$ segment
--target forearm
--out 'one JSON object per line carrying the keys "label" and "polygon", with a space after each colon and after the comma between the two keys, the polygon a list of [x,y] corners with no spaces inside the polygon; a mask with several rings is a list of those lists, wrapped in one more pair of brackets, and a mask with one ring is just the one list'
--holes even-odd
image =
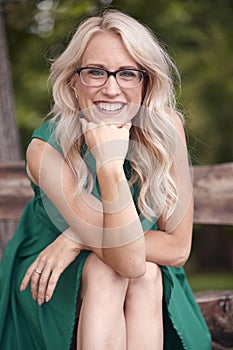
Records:
{"label": "forearm", "polygon": [[184,265],[188,258],[190,253],[191,245],[191,237],[184,237],[183,239],[179,238],[175,237],[177,236],[163,231],[157,230],[155,231],[148,231],[145,233],[146,249],[146,260],[157,264],[162,266],[166,266],[179,267]]}
{"label": "forearm", "polygon": [[165,232],[167,226],[170,226],[168,222],[163,221],[162,218],[158,218],[158,224],[159,230],[154,231],[150,230],[145,232],[146,248],[146,253],[147,261],[155,262],[160,265],[178,267],[184,265],[190,255],[192,239],[193,223],[193,215],[194,207],[193,198],[191,195],[191,199],[185,210],[183,210],[183,215],[179,215],[176,219],[176,225],[174,225],[174,219],[173,222],[174,229],[170,233]]}
{"label": "forearm", "polygon": [[103,213],[103,248],[112,248],[126,245],[140,238],[144,243],[144,235],[131,193],[129,186],[124,173],[123,167],[116,171],[106,167],[106,169],[102,169],[98,173],[98,177],[102,199]]}
{"label": "forearm", "polygon": [[101,168],[98,172],[98,177],[102,199],[103,211],[103,255],[105,262],[112,266],[115,270],[124,275],[130,275],[131,277],[143,274],[145,269],[145,256],[146,250],[144,234],[141,225],[128,184],[122,167],[112,167],[107,166]]}
{"label": "forearm", "polygon": [[[66,230],[63,234],[77,242],[78,246],[82,249],[90,250],[96,254],[100,259],[122,275],[132,277],[136,277],[144,273],[145,265],[145,243],[144,234],[141,225],[131,194],[128,184],[123,173],[116,178],[109,173],[102,174],[99,177],[100,186],[102,198],[102,203],[98,202],[94,205],[95,201],[92,195],[82,192],[82,200],[83,204],[81,206],[81,198],[79,198],[79,210],[75,209],[74,203],[72,206],[73,210],[69,211],[67,218],[72,227]],[[91,214],[90,210],[96,208],[94,213],[96,225],[95,227],[93,219],[92,217],[92,224],[88,224],[90,217],[85,215],[86,212],[85,207],[89,202],[89,215]]]}

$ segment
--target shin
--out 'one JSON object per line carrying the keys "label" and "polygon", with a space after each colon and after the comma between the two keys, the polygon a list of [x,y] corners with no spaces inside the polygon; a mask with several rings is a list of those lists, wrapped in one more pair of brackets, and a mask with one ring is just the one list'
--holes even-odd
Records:
{"label": "shin", "polygon": [[90,254],[84,267],[82,281],[82,303],[79,320],[77,342],[77,350],[122,350],[126,349],[126,330],[124,312],[124,302],[128,285],[128,279],[122,277],[105,264],[94,254]]}
{"label": "shin", "polygon": [[144,276],[140,278],[130,279],[125,305],[125,311],[127,334],[127,350],[163,350],[163,331],[162,308],[162,296],[163,292],[161,271],[158,265],[147,262],[147,270]]}

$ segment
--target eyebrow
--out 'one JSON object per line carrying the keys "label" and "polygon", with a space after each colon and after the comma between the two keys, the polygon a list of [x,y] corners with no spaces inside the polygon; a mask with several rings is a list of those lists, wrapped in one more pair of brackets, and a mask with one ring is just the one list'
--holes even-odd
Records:
{"label": "eyebrow", "polygon": [[[93,64],[91,63],[89,64],[87,64],[86,67],[95,67],[102,68],[108,70],[103,64],[93,63]],[[121,66],[116,70],[121,69],[138,69],[140,68],[130,65],[126,66]]]}

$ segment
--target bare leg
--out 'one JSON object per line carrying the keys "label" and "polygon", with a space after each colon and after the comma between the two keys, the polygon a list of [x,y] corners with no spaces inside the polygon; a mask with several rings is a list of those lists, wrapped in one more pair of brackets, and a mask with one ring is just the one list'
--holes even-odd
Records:
{"label": "bare leg", "polygon": [[122,277],[105,264],[94,254],[90,254],[84,266],[82,281],[82,305],[80,314],[77,338],[77,350],[126,350],[126,329],[124,313],[124,302],[128,285],[128,279]]}
{"label": "bare leg", "polygon": [[162,310],[162,296],[163,292],[162,287],[162,282],[161,271],[158,265],[147,262],[147,269],[146,273],[142,278],[130,279],[125,305],[125,311],[127,334],[127,350],[163,350],[163,333]]}

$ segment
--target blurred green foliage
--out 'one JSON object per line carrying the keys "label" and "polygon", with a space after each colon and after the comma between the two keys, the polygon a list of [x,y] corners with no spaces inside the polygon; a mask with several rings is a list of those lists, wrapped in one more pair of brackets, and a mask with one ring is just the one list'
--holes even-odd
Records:
{"label": "blurred green foliage", "polygon": [[233,27],[233,2],[229,0],[142,0],[119,0],[111,1],[81,0],[77,1],[73,0],[25,0],[23,1],[5,1],[4,10],[10,54],[15,94],[17,118],[21,133],[23,148],[33,129],[39,125],[50,109],[51,98],[47,83],[47,79],[49,72],[49,62],[63,50],[81,18],[106,7],[107,3],[112,8],[123,10],[152,28],[176,62],[182,77],[182,92],[177,91],[180,106],[186,114],[188,142],[193,163],[204,164],[228,161],[232,161],[233,99],[233,61],[232,57],[233,39],[232,31]]}
{"label": "blurred green foliage", "polygon": [[213,273],[207,272],[209,273],[187,273],[187,275],[190,285],[194,292],[196,292],[204,290],[225,290],[229,289],[229,290],[233,288],[233,276],[231,272],[219,272]]}

